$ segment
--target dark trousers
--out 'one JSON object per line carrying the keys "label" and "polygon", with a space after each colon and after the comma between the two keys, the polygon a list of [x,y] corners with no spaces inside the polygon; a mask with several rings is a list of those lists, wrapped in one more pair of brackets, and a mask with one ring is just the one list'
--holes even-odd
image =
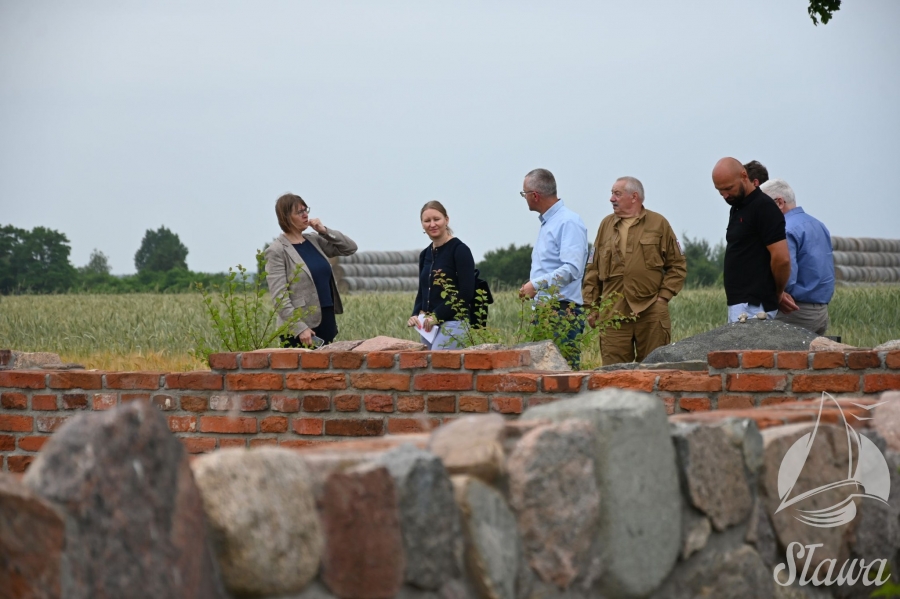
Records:
{"label": "dark trousers", "polygon": [[[322,321],[313,330],[313,334],[324,340],[325,344],[329,344],[333,342],[338,333],[335,314],[333,306],[321,308]],[[302,347],[298,337],[294,336],[283,336],[282,340],[286,343],[286,347],[290,347],[297,348]]]}

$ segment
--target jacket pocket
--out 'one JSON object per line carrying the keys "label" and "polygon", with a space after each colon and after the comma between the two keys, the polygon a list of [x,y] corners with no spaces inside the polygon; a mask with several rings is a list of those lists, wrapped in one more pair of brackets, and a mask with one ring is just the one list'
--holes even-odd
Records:
{"label": "jacket pocket", "polygon": [[662,268],[664,264],[660,248],[661,235],[655,234],[645,234],[640,238],[640,243],[646,268],[653,269]]}
{"label": "jacket pocket", "polygon": [[609,243],[605,243],[597,250],[598,254],[597,263],[598,273],[598,277],[601,282],[609,278],[610,269],[611,249]]}

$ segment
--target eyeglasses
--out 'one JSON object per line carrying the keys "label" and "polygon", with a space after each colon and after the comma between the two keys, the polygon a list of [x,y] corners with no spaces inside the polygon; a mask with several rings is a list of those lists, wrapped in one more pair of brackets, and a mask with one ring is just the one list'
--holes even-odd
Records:
{"label": "eyeglasses", "polygon": [[308,207],[301,207],[295,210],[294,210],[293,214],[298,215],[302,215],[307,214],[311,211],[311,207],[307,206]]}
{"label": "eyeglasses", "polygon": [[520,191],[519,194],[522,198],[527,198],[528,194],[534,193],[536,194],[538,193],[532,190],[528,190],[526,191]]}

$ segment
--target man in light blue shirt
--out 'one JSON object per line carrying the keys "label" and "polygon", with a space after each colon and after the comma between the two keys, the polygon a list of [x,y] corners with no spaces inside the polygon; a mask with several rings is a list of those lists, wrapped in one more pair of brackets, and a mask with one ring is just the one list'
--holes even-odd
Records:
{"label": "man in light blue shirt", "polygon": [[[547,295],[547,288],[551,285],[557,286],[560,299],[560,307],[564,310],[572,310],[580,314],[582,299],[582,283],[588,251],[586,226],[578,215],[567,208],[557,195],[556,181],[552,173],[545,169],[536,169],[526,174],[520,194],[525,199],[530,210],[538,212],[541,226],[532,254],[530,279],[520,287],[520,297],[540,298]],[[568,338],[573,339],[581,330],[569,331]],[[577,356],[573,363],[578,364]]]}
{"label": "man in light blue shirt", "polygon": [[805,328],[820,335],[825,333],[829,325],[828,305],[834,293],[835,283],[833,252],[830,233],[823,223],[804,212],[802,208],[796,205],[795,194],[791,187],[782,179],[771,179],[760,186],[761,190],[772,198],[784,215],[791,263],[791,272],[785,290],[797,304],[799,309],[789,314],[778,313],[775,319]]}

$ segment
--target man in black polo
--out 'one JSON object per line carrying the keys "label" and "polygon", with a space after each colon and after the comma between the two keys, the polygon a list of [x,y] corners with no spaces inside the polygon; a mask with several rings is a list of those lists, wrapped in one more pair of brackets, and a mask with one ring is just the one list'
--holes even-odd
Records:
{"label": "man in black polo", "polygon": [[736,322],[743,313],[752,318],[762,312],[773,319],[778,310],[788,313],[798,309],[792,299],[784,293],[790,274],[790,256],[786,237],[784,217],[771,198],[757,188],[749,178],[746,170],[740,162],[733,158],[723,158],[717,162],[712,173],[713,182],[720,194],[731,207],[726,239],[724,279],[728,310],[728,322]]}

